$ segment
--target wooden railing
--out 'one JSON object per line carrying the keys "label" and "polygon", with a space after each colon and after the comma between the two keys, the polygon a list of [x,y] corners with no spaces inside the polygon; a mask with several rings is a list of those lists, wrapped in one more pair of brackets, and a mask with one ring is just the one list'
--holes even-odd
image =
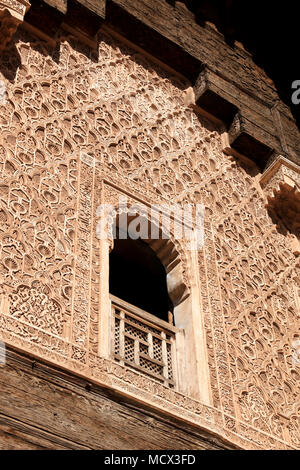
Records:
{"label": "wooden railing", "polygon": [[112,315],[113,351],[114,359],[123,364],[134,368],[154,378],[170,387],[175,387],[176,381],[176,358],[175,337],[179,329],[168,323],[118,298],[111,295]]}

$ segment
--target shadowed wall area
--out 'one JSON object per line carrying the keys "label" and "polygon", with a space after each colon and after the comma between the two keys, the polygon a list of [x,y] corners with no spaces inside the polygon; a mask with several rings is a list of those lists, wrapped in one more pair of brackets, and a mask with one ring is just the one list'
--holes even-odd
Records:
{"label": "shadowed wall area", "polygon": [[153,250],[149,247],[147,243],[140,239],[134,240],[129,238],[124,240],[118,238],[114,242],[114,247],[110,254],[110,263],[109,267],[110,273],[109,279],[110,287],[110,293],[168,322],[168,312],[174,310],[168,295],[165,269]]}

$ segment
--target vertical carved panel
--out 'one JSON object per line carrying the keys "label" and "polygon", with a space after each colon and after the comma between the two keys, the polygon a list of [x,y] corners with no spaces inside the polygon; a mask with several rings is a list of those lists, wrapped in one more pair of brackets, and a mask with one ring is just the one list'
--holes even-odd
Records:
{"label": "vertical carved panel", "polygon": [[78,160],[79,172],[79,180],[77,210],[77,225],[76,252],[73,305],[72,338],[73,347],[72,350],[72,358],[80,362],[86,363],[86,355],[88,347],[89,327],[90,303],[91,294],[90,285],[92,246],[92,233],[94,213],[92,193],[93,195],[94,177],[94,165],[90,166],[90,161],[81,154]]}

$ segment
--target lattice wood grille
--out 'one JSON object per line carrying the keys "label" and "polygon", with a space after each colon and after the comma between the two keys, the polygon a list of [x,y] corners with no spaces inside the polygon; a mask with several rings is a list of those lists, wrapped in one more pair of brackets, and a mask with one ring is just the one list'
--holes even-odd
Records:
{"label": "lattice wood grille", "polygon": [[176,379],[176,361],[175,336],[177,329],[172,325],[159,319],[152,315],[111,295],[112,307],[112,316],[113,350],[114,359],[125,365],[135,368],[170,387],[175,387]]}

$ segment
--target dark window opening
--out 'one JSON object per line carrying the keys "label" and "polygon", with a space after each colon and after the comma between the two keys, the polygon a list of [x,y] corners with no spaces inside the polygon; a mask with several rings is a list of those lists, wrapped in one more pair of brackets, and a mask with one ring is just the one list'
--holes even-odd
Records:
{"label": "dark window opening", "polygon": [[149,245],[141,239],[134,240],[127,237],[127,239],[114,239],[114,247],[110,254],[109,277],[109,289],[111,294],[127,302],[152,314],[165,321],[169,321],[169,312],[173,313],[173,305],[168,294],[165,268],[155,253]]}

